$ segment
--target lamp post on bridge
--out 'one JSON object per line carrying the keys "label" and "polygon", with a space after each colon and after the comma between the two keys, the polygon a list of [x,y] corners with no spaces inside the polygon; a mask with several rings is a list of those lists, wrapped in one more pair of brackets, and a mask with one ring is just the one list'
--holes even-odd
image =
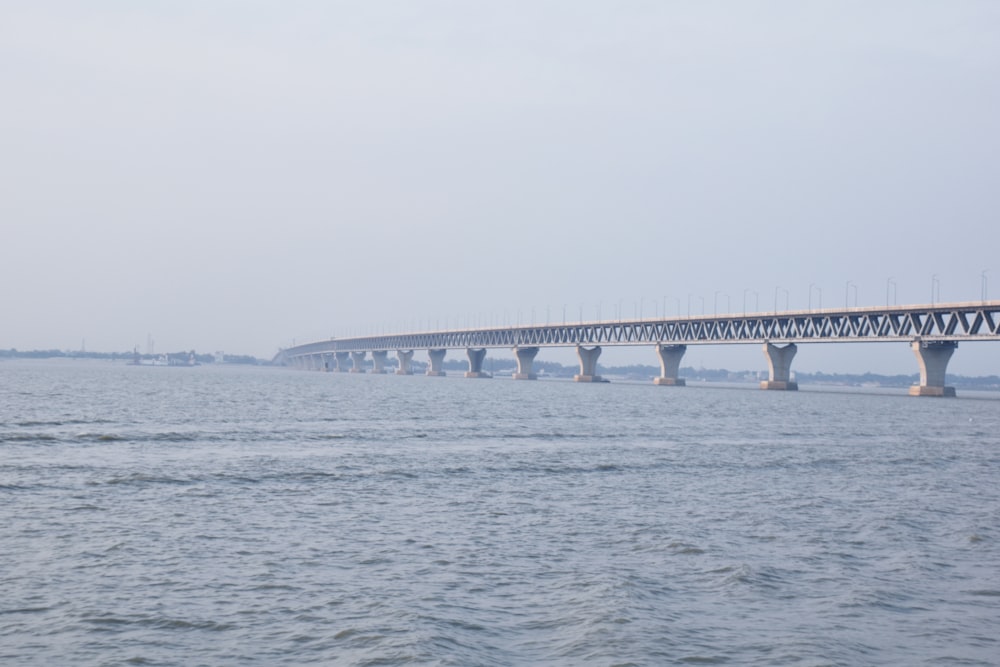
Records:
{"label": "lamp post on bridge", "polygon": [[933,274],[931,281],[931,305],[934,305],[936,303],[935,296],[935,286],[937,289],[937,299],[940,299],[940,282],[937,274]]}
{"label": "lamp post on bridge", "polygon": [[779,291],[783,291],[786,295],[785,310],[788,310],[789,306],[789,291],[782,287],[776,285],[775,291],[774,312],[777,313],[778,311],[778,299]]}
{"label": "lamp post on bridge", "polygon": [[849,308],[849,300],[850,290],[853,286],[854,289],[855,301],[855,307],[857,306],[858,300],[858,293],[857,286],[851,281],[847,281],[845,285],[845,308]]}
{"label": "lamp post on bridge", "polygon": [[725,296],[727,305],[726,307],[727,313],[731,310],[730,303],[730,298],[728,294],[720,290],[716,290],[714,296],[714,313],[717,317],[718,313],[718,297],[720,293]]}
{"label": "lamp post on bridge", "polygon": [[987,296],[988,292],[987,287],[987,275],[988,271],[984,269],[981,274],[981,298],[983,302],[987,302]]}
{"label": "lamp post on bridge", "polygon": [[817,308],[822,311],[822,289],[814,284],[815,283],[810,283],[809,290],[809,310],[812,311],[811,301],[813,289],[817,290],[818,296],[818,304]]}
{"label": "lamp post on bridge", "polygon": [[888,277],[886,285],[886,307],[890,307],[890,288],[891,286],[892,301],[892,305],[896,305],[897,299],[896,283],[892,277]]}

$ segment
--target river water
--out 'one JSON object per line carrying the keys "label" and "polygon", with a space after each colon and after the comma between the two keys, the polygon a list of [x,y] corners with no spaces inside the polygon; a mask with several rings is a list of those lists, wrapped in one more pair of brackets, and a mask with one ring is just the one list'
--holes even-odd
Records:
{"label": "river water", "polygon": [[14,665],[298,665],[302,664],[579,665],[729,664],[734,665],[996,665],[1000,656],[1000,400],[993,398],[921,399],[894,393],[803,391],[792,393],[723,388],[356,375],[242,367],[157,368],[88,361],[13,361],[0,364],[0,663]]}

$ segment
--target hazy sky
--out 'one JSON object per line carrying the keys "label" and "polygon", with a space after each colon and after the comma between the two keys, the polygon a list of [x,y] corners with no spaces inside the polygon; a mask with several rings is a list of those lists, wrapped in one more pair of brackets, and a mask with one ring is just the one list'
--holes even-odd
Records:
{"label": "hazy sky", "polygon": [[[988,1],[674,2],[247,1],[7,1],[0,3],[0,347],[126,350],[154,338],[157,351],[190,349],[272,356],[279,348],[329,336],[507,321],[579,319],[633,314],[722,312],[785,307],[922,303],[937,300],[979,300],[986,273],[989,296],[1000,299],[1000,2]],[[907,345],[800,345],[798,370],[916,372]],[[683,364],[743,369],[765,366],[758,346],[728,346],[690,351]],[[966,374],[1000,373],[1000,344],[961,345],[949,369]],[[604,363],[656,362],[651,349],[606,351]],[[543,352],[540,359],[570,360],[570,352]]]}

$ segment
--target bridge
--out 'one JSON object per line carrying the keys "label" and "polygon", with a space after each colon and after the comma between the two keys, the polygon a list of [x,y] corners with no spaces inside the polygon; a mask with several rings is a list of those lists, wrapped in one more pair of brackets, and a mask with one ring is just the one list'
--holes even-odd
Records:
{"label": "bridge", "polygon": [[542,347],[576,347],[581,372],[573,377],[578,382],[603,382],[596,370],[602,346],[654,346],[662,372],[654,381],[657,385],[684,386],[684,380],[678,376],[680,363],[688,345],[731,344],[761,344],[769,366],[769,379],[760,383],[763,390],[797,390],[797,385],[791,378],[791,364],[800,343],[905,342],[911,346],[920,368],[920,383],[909,390],[913,396],[955,396],[954,388],[945,385],[946,366],[960,341],[1000,341],[1000,300],[922,305],[853,308],[647,319],[587,321],[572,323],[460,329],[389,334],[322,340],[281,350],[273,361],[305,369],[368,372],[367,354],[372,354],[370,373],[387,373],[388,352],[397,353],[396,374],[411,374],[414,350],[428,350],[428,376],[443,376],[442,363],[448,350],[465,349],[469,365],[465,378],[491,377],[482,367],[488,348],[511,348],[518,367],[512,378],[522,380],[536,379],[531,364]]}

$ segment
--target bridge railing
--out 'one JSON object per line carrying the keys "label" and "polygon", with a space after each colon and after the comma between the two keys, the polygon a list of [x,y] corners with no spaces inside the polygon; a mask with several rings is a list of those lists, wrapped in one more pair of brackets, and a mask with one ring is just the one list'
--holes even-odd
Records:
{"label": "bridge railing", "polygon": [[331,339],[288,348],[279,353],[288,358],[303,355],[386,350],[584,346],[612,346],[674,344],[845,342],[1000,340],[1000,301],[841,309],[629,320],[580,322],[574,323],[443,330]]}

